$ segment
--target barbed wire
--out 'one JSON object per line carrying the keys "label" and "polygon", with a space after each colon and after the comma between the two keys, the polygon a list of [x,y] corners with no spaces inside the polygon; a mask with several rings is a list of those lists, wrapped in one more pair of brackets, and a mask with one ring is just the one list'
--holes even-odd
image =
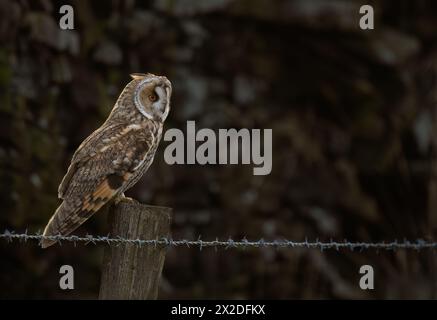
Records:
{"label": "barbed wire", "polygon": [[13,231],[6,230],[0,234],[0,239],[3,239],[10,243],[16,240],[24,242],[48,240],[55,241],[60,245],[64,242],[69,242],[75,245],[78,243],[93,244],[103,243],[108,245],[117,246],[123,244],[135,245],[140,247],[145,246],[158,246],[175,247],[182,246],[199,248],[200,250],[206,247],[212,247],[216,248],[221,247],[226,249],[233,248],[248,248],[252,247],[257,248],[269,247],[276,248],[301,248],[327,250],[332,249],[338,250],[342,249],[357,250],[361,251],[370,249],[383,250],[410,249],[416,250],[429,249],[437,249],[437,242],[430,241],[426,241],[422,239],[417,239],[413,241],[406,240],[400,241],[395,240],[390,242],[352,242],[345,240],[342,242],[332,240],[328,241],[320,241],[317,239],[314,241],[304,240],[306,241],[293,241],[285,239],[280,240],[268,241],[262,239],[254,241],[250,241],[245,238],[238,240],[234,240],[230,238],[226,240],[203,241],[200,237],[196,240],[186,240],[188,239],[175,240],[170,238],[150,239],[146,240],[140,239],[128,239],[120,237],[100,236],[87,235],[82,237],[73,235],[67,236],[59,235],[49,236],[45,236],[39,233],[29,234],[27,230],[23,233],[16,233]]}

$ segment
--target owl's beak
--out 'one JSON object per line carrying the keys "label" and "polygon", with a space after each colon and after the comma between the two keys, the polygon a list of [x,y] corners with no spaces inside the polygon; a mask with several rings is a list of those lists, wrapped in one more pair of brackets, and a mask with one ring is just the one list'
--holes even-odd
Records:
{"label": "owl's beak", "polygon": [[162,103],[166,104],[168,99],[168,93],[166,88],[158,85],[159,86],[156,86],[154,91],[155,91],[159,98],[160,103]]}

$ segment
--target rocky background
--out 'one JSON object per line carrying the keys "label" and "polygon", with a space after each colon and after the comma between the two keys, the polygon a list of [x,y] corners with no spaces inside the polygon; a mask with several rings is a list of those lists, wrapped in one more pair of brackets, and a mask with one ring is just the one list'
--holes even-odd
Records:
{"label": "rocky background", "polygon": [[[321,240],[382,241],[410,239],[435,240],[437,223],[436,103],[437,99],[437,3],[433,1],[374,1],[310,0],[280,1],[243,0],[83,1],[0,1],[0,230],[41,231],[58,204],[57,187],[78,144],[104,121],[131,72],[149,72],[166,75],[173,83],[173,108],[165,127],[185,129],[186,120],[195,120],[198,128],[273,128],[273,170],[269,176],[252,176],[252,166],[167,165],[163,160],[164,141],[148,174],[127,194],[144,203],[174,207],[172,238],[212,240],[218,238]],[[215,249],[172,248],[167,253],[160,298],[437,298],[437,255],[431,251],[324,251],[301,249]],[[0,298],[97,298],[103,246],[65,244],[44,251],[35,244],[0,241]],[[107,217],[101,213],[87,222],[76,234],[107,235]],[[63,292],[58,287],[60,265],[69,264],[75,268],[75,291]],[[71,3],[75,10],[75,30],[61,31],[58,26],[60,5]],[[360,5],[373,4],[375,11],[375,30],[363,31],[358,27]],[[359,266],[369,264],[375,268],[375,291],[359,290]]]}

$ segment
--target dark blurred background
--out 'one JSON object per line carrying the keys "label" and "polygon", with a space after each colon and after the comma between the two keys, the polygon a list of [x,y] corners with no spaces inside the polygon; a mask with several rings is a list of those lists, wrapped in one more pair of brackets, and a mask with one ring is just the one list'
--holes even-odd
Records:
{"label": "dark blurred background", "polygon": [[[56,189],[78,144],[104,121],[132,72],[149,72],[167,76],[173,84],[172,110],[165,127],[185,130],[186,120],[195,120],[198,128],[273,128],[273,170],[269,176],[252,176],[252,166],[167,165],[163,160],[164,140],[150,170],[128,195],[144,203],[173,207],[172,238],[214,240],[231,238],[313,240],[387,241],[397,239],[435,239],[437,227],[436,103],[437,99],[437,1],[383,1],[299,0],[295,1],[225,0],[191,1],[86,1],[0,0],[0,233],[5,229],[32,232],[41,231],[59,203]],[[215,249],[173,248],[167,252],[159,298],[437,298],[437,255],[431,251],[324,251],[304,249]],[[43,250],[36,244],[0,241],[0,298],[97,298],[103,245],[66,244]],[[101,235],[108,234],[107,216],[98,213],[75,233]],[[359,267],[365,263],[375,267],[375,291],[362,291],[359,287]],[[59,266],[70,263],[75,269],[75,291],[59,290]],[[375,30],[364,31],[359,28],[359,7],[371,3],[375,10]],[[59,30],[59,7],[70,3],[75,11],[75,30]]]}

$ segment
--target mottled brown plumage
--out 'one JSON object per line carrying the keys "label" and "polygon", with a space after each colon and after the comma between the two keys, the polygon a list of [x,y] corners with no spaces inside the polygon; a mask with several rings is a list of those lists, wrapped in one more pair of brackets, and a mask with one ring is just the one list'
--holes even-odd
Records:
{"label": "mottled brown plumage", "polygon": [[[132,74],[133,80],[128,84],[120,95],[110,115],[103,125],[83,141],[73,156],[70,166],[59,187],[58,194],[63,201],[49,221],[44,232],[44,236],[59,235],[68,235],[77,228],[104,205],[112,199],[123,196],[123,192],[134,185],[141,177],[151,164],[162,135],[163,124],[168,114],[170,108],[171,84],[165,77],[161,77],[150,74]],[[41,247],[46,248],[55,242],[44,238]]]}

